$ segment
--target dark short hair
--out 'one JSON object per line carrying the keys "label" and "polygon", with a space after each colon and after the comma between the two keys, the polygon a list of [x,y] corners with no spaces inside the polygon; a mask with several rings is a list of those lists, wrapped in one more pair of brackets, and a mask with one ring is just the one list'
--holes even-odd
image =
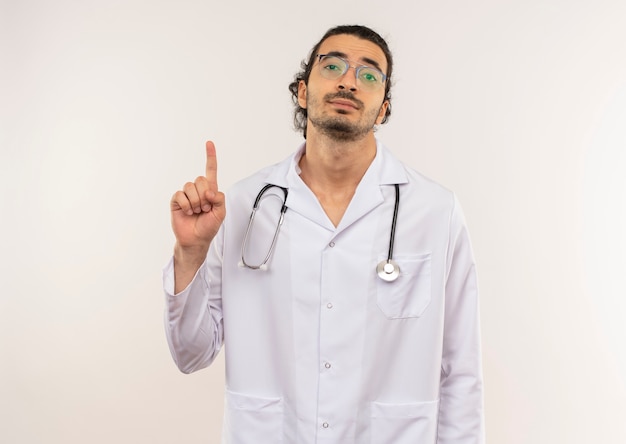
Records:
{"label": "dark short hair", "polygon": [[294,111],[294,128],[301,131],[306,139],[307,121],[307,110],[299,105],[298,100],[298,87],[300,80],[308,84],[309,77],[319,49],[322,44],[327,38],[337,35],[351,35],[371,42],[377,45],[383,52],[386,58],[387,64],[387,79],[385,83],[385,95],[384,100],[389,102],[385,115],[381,123],[386,123],[391,113],[391,97],[390,93],[391,85],[391,76],[393,68],[393,61],[391,52],[385,40],[375,31],[365,26],[359,25],[341,25],[328,30],[316,45],[311,49],[308,60],[303,60],[301,64],[301,71],[296,74],[294,80],[289,86],[295,108]]}

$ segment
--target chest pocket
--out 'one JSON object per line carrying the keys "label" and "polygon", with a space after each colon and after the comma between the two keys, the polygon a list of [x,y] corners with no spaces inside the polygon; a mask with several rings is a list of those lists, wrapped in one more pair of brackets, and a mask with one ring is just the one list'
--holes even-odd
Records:
{"label": "chest pocket", "polygon": [[[400,268],[400,273],[396,281],[388,282],[377,278],[377,305],[387,318],[394,319],[416,318],[422,316],[431,301],[431,253],[421,254],[394,258]],[[387,258],[379,258],[380,261]]]}

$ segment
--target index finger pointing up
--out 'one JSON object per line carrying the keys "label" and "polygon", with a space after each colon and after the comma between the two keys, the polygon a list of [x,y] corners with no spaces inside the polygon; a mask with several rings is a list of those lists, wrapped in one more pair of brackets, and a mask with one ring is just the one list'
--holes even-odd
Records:
{"label": "index finger pointing up", "polygon": [[217,190],[217,160],[215,147],[213,142],[207,140],[206,145],[206,165],[205,176],[211,185],[215,185],[215,189]]}

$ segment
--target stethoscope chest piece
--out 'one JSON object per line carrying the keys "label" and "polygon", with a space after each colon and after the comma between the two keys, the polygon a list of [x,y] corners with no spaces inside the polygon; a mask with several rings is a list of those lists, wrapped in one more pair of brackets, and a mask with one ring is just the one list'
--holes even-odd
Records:
{"label": "stethoscope chest piece", "polygon": [[400,268],[398,264],[392,260],[388,259],[380,262],[377,266],[377,273],[380,278],[385,281],[389,282],[393,281],[397,279],[400,273]]}

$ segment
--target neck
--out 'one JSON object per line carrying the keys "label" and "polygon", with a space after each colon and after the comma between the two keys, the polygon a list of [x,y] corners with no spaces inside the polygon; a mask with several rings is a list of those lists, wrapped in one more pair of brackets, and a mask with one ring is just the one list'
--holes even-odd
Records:
{"label": "neck", "polygon": [[356,141],[336,141],[314,132],[307,134],[306,151],[300,161],[301,175],[304,181],[313,189],[312,185],[337,190],[347,187],[355,189],[376,155],[376,142],[373,132],[368,133],[364,138]]}
{"label": "neck", "polygon": [[376,155],[376,141],[372,132],[361,140],[348,142],[337,142],[314,133],[307,134],[306,151],[302,156],[299,163],[301,171],[300,177],[316,196],[332,223],[337,227],[353,196],[358,185]]}

